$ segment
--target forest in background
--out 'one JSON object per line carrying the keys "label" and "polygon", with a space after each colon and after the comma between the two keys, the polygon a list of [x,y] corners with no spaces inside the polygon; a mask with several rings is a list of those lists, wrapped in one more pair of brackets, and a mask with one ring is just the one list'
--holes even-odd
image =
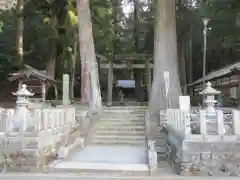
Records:
{"label": "forest in background", "polygon": [[[114,60],[114,55],[119,54],[153,54],[154,60],[154,72],[162,72],[167,66],[167,70],[174,69],[173,74],[179,70],[181,87],[182,86],[202,77],[203,55],[203,24],[202,19],[205,17],[211,18],[208,26],[207,45],[207,64],[206,62],[207,73],[235,62],[240,59],[240,43],[239,39],[240,15],[240,2],[236,0],[140,0],[92,0],[86,1],[89,6],[85,6],[84,1],[64,0],[18,0],[16,8],[13,8],[2,11],[0,15],[0,81],[4,81],[9,73],[18,69],[24,64],[30,65],[38,69],[46,69],[48,75],[57,79],[61,79],[63,73],[76,74],[82,74],[83,80],[84,62],[91,64],[91,68],[87,68],[90,75],[90,81],[91,87],[95,87],[96,92],[99,87],[98,77],[92,77],[97,72],[88,70],[97,68],[93,55],[98,63],[106,59],[110,61]],[[92,34],[94,45],[93,49],[83,48],[87,41],[91,46],[91,38],[82,36],[88,32],[90,25],[92,28]],[[162,83],[155,84],[155,88],[153,82],[153,87],[156,91],[155,94],[159,93],[156,87],[162,86]],[[91,99],[99,99],[92,97],[100,95],[92,92]],[[132,10],[124,13],[126,6]],[[91,21],[89,28],[84,25]],[[157,55],[156,50],[158,48],[162,49]],[[175,60],[179,66],[173,67]],[[96,100],[95,104],[99,104],[100,100]],[[162,41],[158,47],[156,43]],[[87,59],[88,54],[93,54]],[[179,81],[177,76],[174,81]],[[164,9],[168,11],[164,15]],[[169,58],[175,59],[169,62]],[[177,57],[168,56],[172,54]],[[163,37],[168,37],[172,40],[167,39]],[[176,36],[173,35],[176,30]],[[177,95],[181,93],[173,93]]]}

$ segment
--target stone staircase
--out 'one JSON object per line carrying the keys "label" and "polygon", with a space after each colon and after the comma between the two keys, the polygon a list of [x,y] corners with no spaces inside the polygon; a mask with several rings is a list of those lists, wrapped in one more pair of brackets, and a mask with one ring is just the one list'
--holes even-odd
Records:
{"label": "stone staircase", "polygon": [[146,146],[145,126],[144,115],[145,111],[145,107],[139,106],[134,107],[113,107],[105,109],[103,114],[101,116],[100,121],[94,128],[94,132],[92,135],[91,144],[106,145],[117,145]]}
{"label": "stone staircase", "polygon": [[[154,116],[150,118],[150,129],[151,135],[154,140],[156,140],[156,149],[158,157],[158,162],[164,162],[166,159],[167,141],[167,134],[165,128],[163,127],[163,123],[165,116],[164,111],[160,111],[160,117],[157,115],[156,117]],[[159,120],[160,118],[161,120]],[[161,121],[161,123],[159,122]]]}
{"label": "stone staircase", "polygon": [[85,148],[81,150],[77,150],[62,161],[52,166],[52,172],[56,172],[61,173],[65,172],[72,173],[78,173],[90,175],[98,174],[99,175],[128,176],[149,176],[148,149],[145,128],[146,130],[144,116],[146,107],[142,106],[114,106],[112,107],[105,107],[103,112],[100,117],[100,120],[96,123],[92,129]]}

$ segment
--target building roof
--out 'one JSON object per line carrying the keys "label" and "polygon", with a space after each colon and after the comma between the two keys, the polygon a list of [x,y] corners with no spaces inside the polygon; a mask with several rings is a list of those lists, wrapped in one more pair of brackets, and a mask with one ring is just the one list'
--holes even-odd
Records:
{"label": "building roof", "polygon": [[24,65],[24,68],[23,69],[13,73],[9,74],[11,76],[7,78],[9,81],[13,81],[18,79],[21,78],[30,78],[28,77],[32,76],[40,80],[45,80],[53,82],[57,82],[54,79],[48,76],[47,77],[46,71],[41,71],[34,68],[28,65]]}
{"label": "building roof", "polygon": [[[237,62],[237,63],[230,65],[224,68],[222,68],[218,70],[212,72],[206,75],[205,80],[208,81],[212,80],[216,78],[221,78],[219,77],[225,76],[231,73],[235,70],[236,70],[240,69],[240,62]],[[191,86],[202,83],[203,79],[204,78],[201,78],[197,80],[190,84],[187,85],[190,86]]]}

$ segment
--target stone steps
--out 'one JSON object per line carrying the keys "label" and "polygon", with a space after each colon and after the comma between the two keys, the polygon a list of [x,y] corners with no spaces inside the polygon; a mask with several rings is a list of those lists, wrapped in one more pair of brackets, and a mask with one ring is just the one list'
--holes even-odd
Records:
{"label": "stone steps", "polygon": [[145,122],[143,121],[123,121],[125,122],[118,120],[120,121],[108,121],[102,120],[101,125],[102,126],[108,126],[106,127],[115,126],[121,127],[128,126],[144,126],[145,128]]}
{"label": "stone steps", "polygon": [[104,113],[109,114],[115,114],[116,115],[124,113],[125,115],[129,115],[134,114],[135,115],[140,114],[144,115],[145,111],[144,113],[144,110],[137,110],[125,109],[121,110],[115,109],[117,110],[111,109],[108,109],[104,110]]}
{"label": "stone steps", "polygon": [[102,141],[100,140],[109,141],[144,141],[146,140],[145,136],[141,136],[133,135],[129,136],[121,135],[110,135],[112,136],[108,135],[94,135],[93,138],[93,140],[97,140]]}
{"label": "stone steps", "polygon": [[139,131],[137,132],[141,131],[139,132],[145,132],[145,126],[141,125],[129,126],[130,125],[126,126],[106,126],[100,125],[94,128],[95,132],[96,131],[102,130],[101,131],[105,130],[104,131],[128,131],[129,131],[129,130],[134,132]]}
{"label": "stone steps", "polygon": [[[144,116],[126,116],[120,117],[122,116],[118,117],[120,116],[114,116],[107,115],[100,117],[101,121],[105,121],[116,122],[122,121],[127,122],[138,122],[138,121],[142,122],[144,120]],[[123,119],[124,117],[124,121]]]}
{"label": "stone steps", "polygon": [[133,118],[143,118],[144,120],[144,114],[138,113],[123,113],[125,112],[117,113],[119,112],[113,113],[115,112],[109,113],[109,112],[102,115],[101,116],[102,120],[103,119],[107,118],[106,119],[110,117],[113,119],[120,118],[126,118],[124,119]]}
{"label": "stone steps", "polygon": [[143,140],[101,140],[93,139],[92,142],[93,144],[102,145],[108,146],[117,145],[124,145],[139,146],[143,146],[143,145],[145,146],[147,142]]}
{"label": "stone steps", "polygon": [[135,136],[133,135],[138,136],[145,136],[145,132],[144,131],[140,131],[126,130],[116,131],[118,130],[110,130],[106,131],[102,130],[97,130],[95,133],[95,135],[106,135],[113,136],[111,135],[126,136],[131,136],[131,135]]}
{"label": "stone steps", "polygon": [[109,110],[115,109],[114,110],[116,109],[121,110],[127,109],[134,110],[140,110],[138,109],[144,110],[148,107],[146,106],[113,106],[109,107],[105,107],[102,109],[106,110],[104,109]]}
{"label": "stone steps", "polygon": [[135,106],[133,109],[127,107],[126,109],[124,108],[112,109],[116,107],[111,107],[113,108],[105,109],[104,111],[100,118],[100,120],[98,124],[94,127],[94,132],[92,136],[91,142],[94,144],[103,145],[135,145],[133,146],[140,145],[146,145],[145,130],[144,112],[144,108],[140,107],[136,108]]}
{"label": "stone steps", "polygon": [[51,173],[73,173],[88,174],[86,175],[93,174],[103,176],[103,175],[110,176],[148,176],[149,174],[148,165],[146,164],[123,164],[103,163],[90,163],[70,162],[64,162],[56,165],[52,168],[51,169]]}

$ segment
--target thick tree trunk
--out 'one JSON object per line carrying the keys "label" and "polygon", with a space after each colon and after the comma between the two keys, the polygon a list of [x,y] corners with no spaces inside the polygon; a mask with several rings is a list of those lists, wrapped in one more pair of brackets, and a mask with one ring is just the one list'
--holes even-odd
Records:
{"label": "thick tree trunk", "polygon": [[99,80],[98,67],[95,53],[95,49],[93,40],[92,31],[92,26],[90,10],[89,4],[89,0],[77,0],[77,7],[79,24],[79,36],[80,50],[81,60],[86,68],[87,74],[84,78],[88,79],[86,76],[88,75],[90,84],[91,100],[91,105],[94,110],[98,110],[101,109],[102,105],[100,89]]}
{"label": "thick tree trunk", "polygon": [[[139,0],[134,0],[134,38],[135,52],[138,54],[140,52],[139,41],[140,36],[139,25],[139,11],[140,9],[139,4]],[[136,84],[135,85],[135,91],[136,99],[141,102],[142,100],[143,88],[142,90],[141,82],[142,78],[141,77],[141,69],[134,69],[134,76]]]}
{"label": "thick tree trunk", "polygon": [[189,42],[188,49],[189,47],[188,52],[188,82],[189,84],[193,82],[193,77],[192,62],[192,27],[190,27],[190,33]]}
{"label": "thick tree trunk", "polygon": [[91,101],[90,84],[90,80],[89,75],[87,69],[87,59],[82,57],[81,55],[81,100],[82,104],[89,105],[90,105]]}
{"label": "thick tree trunk", "polygon": [[[163,109],[167,107],[167,105],[173,108],[177,108],[179,105],[178,99],[181,94],[181,91],[178,73],[177,54],[177,44],[176,27],[176,23],[175,0],[157,0],[156,3],[157,10],[156,11],[155,40],[154,38],[154,75],[151,95],[149,105],[149,110],[153,113],[157,112],[159,109]],[[168,90],[167,100],[165,94],[164,71],[168,71],[170,75],[169,92]]]}
{"label": "thick tree trunk", "polygon": [[[24,25],[24,21],[22,16],[19,16],[17,21],[17,40],[16,38],[17,44],[17,50],[19,61],[18,60],[18,64],[20,67],[23,63],[23,37]],[[18,0],[17,3],[17,14],[20,15],[20,13],[22,13],[24,6],[24,0]]]}
{"label": "thick tree trunk", "polygon": [[[48,60],[46,64],[46,70],[47,76],[52,78],[53,80],[55,77],[56,61],[56,45],[55,43],[50,45],[50,51]],[[56,28],[57,23],[57,19],[56,17],[52,17],[51,20],[51,26],[54,28]],[[48,82],[46,85],[46,93],[47,91],[51,85],[52,84]]]}
{"label": "thick tree trunk", "polygon": [[74,95],[75,79],[75,70],[77,55],[77,38],[76,36],[75,41],[73,47],[73,52],[70,65],[71,76],[70,77],[71,82],[70,89],[70,99],[73,100],[74,100]]}
{"label": "thick tree trunk", "polygon": [[184,41],[182,38],[179,42],[179,52],[178,50],[179,54],[179,67],[180,71],[178,72],[180,72],[179,76],[180,76],[181,89],[183,94],[186,95],[187,93],[187,87],[186,72],[186,59],[185,57],[186,53],[185,49],[186,50],[185,46]]}
{"label": "thick tree trunk", "polygon": [[55,48],[52,48],[51,53],[49,56],[49,59],[47,63],[46,64],[46,69],[48,77],[50,77],[54,79],[55,75],[56,60],[56,56],[55,52],[56,54]]}

